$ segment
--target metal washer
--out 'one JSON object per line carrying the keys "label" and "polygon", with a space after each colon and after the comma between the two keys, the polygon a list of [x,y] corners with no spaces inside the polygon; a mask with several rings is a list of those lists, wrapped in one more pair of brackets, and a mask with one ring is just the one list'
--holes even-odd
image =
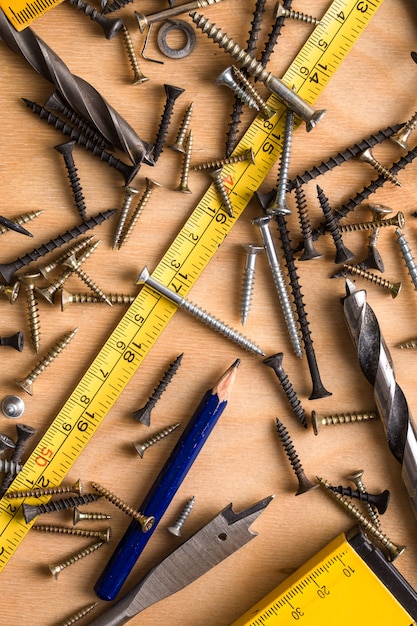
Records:
{"label": "metal washer", "polygon": [[[160,50],[167,57],[174,59],[179,59],[188,56],[194,49],[196,42],[196,35],[192,26],[183,20],[168,20],[160,26],[157,36],[157,43]],[[173,30],[179,30],[186,35],[186,43],[183,48],[175,49],[170,47],[167,42],[168,33]]]}

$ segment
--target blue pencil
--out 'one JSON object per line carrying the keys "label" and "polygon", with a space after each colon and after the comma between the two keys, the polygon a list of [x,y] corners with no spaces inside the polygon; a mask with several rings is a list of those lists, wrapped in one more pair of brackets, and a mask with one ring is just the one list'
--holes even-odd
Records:
{"label": "blue pencil", "polygon": [[221,377],[213,388],[206,392],[174,448],[147,495],[139,508],[143,515],[155,517],[155,521],[151,529],[147,532],[143,532],[138,522],[133,520],[106,565],[95,586],[95,592],[99,598],[110,601],[114,600],[149,540],[174,496],[227,405],[228,400],[240,360],[238,358]]}

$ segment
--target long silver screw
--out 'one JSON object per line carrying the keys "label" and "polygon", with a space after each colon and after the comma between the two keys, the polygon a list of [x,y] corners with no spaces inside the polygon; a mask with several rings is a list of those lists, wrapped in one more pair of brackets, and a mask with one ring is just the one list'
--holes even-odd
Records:
{"label": "long silver screw", "polygon": [[243,247],[247,253],[243,279],[241,305],[241,323],[244,325],[248,316],[251,306],[255,276],[255,272],[256,258],[259,252],[265,249],[261,246],[257,246],[250,244],[245,244]]}
{"label": "long silver screw", "polygon": [[402,255],[407,267],[409,274],[414,285],[414,289],[417,290],[417,266],[414,259],[410,248],[404,236],[397,227],[395,231]]}
{"label": "long silver screw", "polygon": [[177,519],[172,526],[166,527],[169,532],[179,538],[182,534],[182,529],[185,522],[189,516],[193,507],[195,503],[195,498],[194,496],[186,503]]}
{"label": "long silver screw", "polygon": [[233,70],[233,66],[229,66],[222,71],[220,75],[216,78],[215,85],[224,85],[231,89],[239,100],[243,103],[252,108],[258,112],[260,111],[260,107],[253,95],[247,92],[244,87],[240,85],[236,78]]}
{"label": "long silver screw", "polygon": [[372,153],[370,147],[358,155],[359,161],[365,162],[371,165],[377,172],[383,176],[392,183],[398,186],[402,186],[400,181],[389,170],[378,161],[374,157]]}
{"label": "long silver screw", "polygon": [[287,288],[278,259],[277,253],[273,241],[269,226],[272,216],[262,216],[252,221],[252,223],[259,227],[264,246],[278,296],[293,348],[296,355],[302,359],[302,349],[299,334],[296,323],[294,312],[291,305]]}
{"label": "long silver screw", "polygon": [[268,206],[267,211],[268,214],[274,214],[278,212],[282,214],[291,214],[292,212],[288,206],[286,200],[288,177],[290,158],[292,138],[294,126],[294,113],[289,109],[287,109],[286,113],[282,152],[280,162],[277,194],[272,203]]}
{"label": "long silver screw", "polygon": [[136,280],[136,284],[146,284],[166,298],[175,303],[175,304],[223,335],[236,343],[243,348],[258,355],[265,356],[264,352],[254,343],[230,327],[191,302],[187,300],[158,281],[151,276],[146,266]]}
{"label": "long silver screw", "polygon": [[117,248],[119,245],[123,229],[127,220],[128,215],[134,196],[139,193],[139,190],[130,186],[125,186],[125,195],[121,210],[120,211],[119,219],[116,228],[113,239],[113,249]]}
{"label": "long silver screw", "polygon": [[407,141],[410,135],[414,130],[417,126],[417,110],[413,115],[399,131],[390,136],[390,139],[398,145],[405,150],[409,150],[410,149],[407,143]]}
{"label": "long silver screw", "polygon": [[[362,479],[365,470],[357,470],[348,475],[347,479],[353,482],[359,492],[366,493],[366,489]],[[366,502],[365,505],[371,520],[379,529],[380,527],[380,521],[377,513],[373,506],[368,502]]]}

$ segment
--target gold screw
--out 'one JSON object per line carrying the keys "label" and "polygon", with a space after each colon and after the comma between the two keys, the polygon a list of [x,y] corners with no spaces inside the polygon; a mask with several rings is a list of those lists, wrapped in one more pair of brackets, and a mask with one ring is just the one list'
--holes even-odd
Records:
{"label": "gold screw", "polygon": [[13,285],[0,285],[0,293],[4,294],[9,300],[11,304],[14,304],[19,294],[20,288],[20,284],[19,280],[16,280]]}
{"label": "gold screw", "polygon": [[228,164],[232,164],[248,160],[253,164],[255,163],[255,158],[254,153],[252,148],[249,148],[242,153],[230,156],[223,159],[216,160],[203,163],[192,166],[191,169],[194,171],[204,171],[221,167]]}
{"label": "gold screw", "polygon": [[81,511],[76,507],[74,507],[73,518],[73,524],[76,525],[80,521],[91,521],[104,520],[111,519],[111,516],[100,512],[85,512]]}
{"label": "gold screw", "polygon": [[405,217],[403,212],[399,211],[396,215],[390,218],[382,219],[374,219],[373,221],[367,222],[348,224],[338,225],[338,229],[340,233],[344,233],[349,232],[367,230],[373,230],[377,228],[381,228],[391,226],[396,226],[403,230],[405,223]]}
{"label": "gold screw", "polygon": [[269,120],[276,112],[273,108],[269,107],[247,78],[243,72],[233,65],[232,70],[236,80],[240,82],[258,106],[265,120]]}
{"label": "gold screw", "polygon": [[392,183],[398,186],[402,186],[399,180],[385,167],[378,161],[373,156],[370,147],[358,155],[358,159],[363,162],[369,163],[377,172],[383,176]]}
{"label": "gold screw", "polygon": [[73,555],[61,563],[54,565],[50,565],[49,568],[52,575],[57,579],[59,574],[66,568],[82,559],[91,554],[103,546],[105,542],[100,540],[91,545],[77,553]]}
{"label": "gold screw", "polygon": [[71,626],[75,623],[80,620],[92,611],[98,604],[99,603],[95,602],[91,604],[78,611],[69,618],[60,624],[59,626]]}
{"label": "gold screw", "polygon": [[209,172],[212,179],[213,179],[214,185],[228,214],[232,219],[234,216],[233,209],[231,201],[227,190],[224,184],[222,176],[222,168],[218,168]]}
{"label": "gold screw", "polygon": [[343,268],[347,273],[357,275],[371,282],[389,290],[391,292],[392,298],[395,298],[400,292],[402,286],[402,282],[393,283],[377,275],[370,272],[364,271],[357,267],[343,264]]}
{"label": "gold screw", "polygon": [[144,75],[139,66],[138,60],[136,55],[131,37],[128,28],[123,24],[122,28],[122,32],[123,38],[128,55],[131,66],[134,73],[133,85],[140,84],[149,80],[149,78]]}
{"label": "gold screw", "polygon": [[187,132],[190,122],[194,104],[192,101],[185,113],[182,121],[174,144],[170,145],[169,147],[174,150],[178,152],[185,153],[186,149],[185,147],[185,143]]}
{"label": "gold screw", "polygon": [[190,168],[190,164],[192,151],[192,144],[193,140],[192,135],[192,131],[191,128],[188,134],[186,145],[186,148],[183,160],[180,182],[176,190],[185,193],[192,193],[188,186],[188,181]]}
{"label": "gold screw", "polygon": [[28,315],[31,337],[35,352],[39,352],[40,340],[40,325],[38,304],[35,293],[35,284],[38,277],[39,279],[40,273],[38,272],[30,272],[32,273],[27,273],[21,276],[20,279],[24,285],[25,291]]}
{"label": "gold screw", "polygon": [[409,147],[407,143],[408,138],[411,133],[417,126],[417,111],[413,115],[399,131],[390,136],[390,139],[398,145],[405,150],[409,150]]}
{"label": "gold screw", "polygon": [[50,274],[56,267],[64,262],[67,258],[73,254],[77,254],[83,250],[83,249],[91,244],[95,237],[96,236],[92,235],[79,241],[72,245],[70,248],[60,255],[53,261],[47,264],[38,264],[37,268],[43,276],[44,278],[48,279]]}
{"label": "gold screw", "polygon": [[96,538],[106,543],[109,543],[111,536],[111,528],[109,527],[103,530],[94,530],[78,528],[44,524],[36,524],[31,528],[39,532],[48,533],[69,535],[87,538]]}
{"label": "gold screw", "polygon": [[82,486],[80,478],[71,485],[63,485],[55,487],[46,488],[42,489],[42,488],[23,491],[8,492],[6,495],[7,498],[23,498],[32,497],[37,498],[41,497],[45,495],[54,495],[66,493],[74,493],[78,495],[82,495]]}
{"label": "gold screw", "polygon": [[113,493],[97,483],[93,482],[92,485],[95,490],[120,509],[138,522],[142,528],[142,532],[146,532],[150,530],[154,524],[155,518],[152,516],[146,516],[136,510]]}
{"label": "gold screw", "polygon": [[152,191],[155,187],[161,187],[161,184],[154,180],[146,177],[146,187],[144,192],[137,206],[134,210],[129,222],[126,227],[125,231],[120,234],[118,241],[118,248],[120,249],[126,242],[132,233],[136,224],[146,205],[151,195]]}
{"label": "gold screw", "polygon": [[142,443],[139,444],[133,443],[133,445],[141,458],[143,458],[144,452],[150,447],[165,438],[180,426],[180,423],[176,423],[163,429]]}
{"label": "gold screw", "polygon": [[294,10],[287,9],[279,2],[276,3],[274,14],[274,19],[278,19],[279,17],[283,17],[293,19],[315,25],[321,24],[321,21],[318,19],[313,17]]}
{"label": "gold screw", "polygon": [[374,412],[353,412],[329,415],[325,416],[319,415],[313,410],[311,414],[311,417],[314,434],[317,435],[322,426],[346,424],[350,423],[361,422],[378,418],[378,413]]}
{"label": "gold screw", "polygon": [[72,269],[77,276],[99,297],[110,306],[113,306],[104,293],[96,284],[85,272],[80,266],[81,262],[74,256],[76,255],[71,255],[64,263],[64,265]]}
{"label": "gold screw", "polygon": [[[82,293],[70,294],[66,289],[61,289],[61,310],[63,311],[71,304],[77,303],[78,304],[103,303],[103,300],[94,294],[90,293]],[[106,295],[112,304],[118,304],[122,305],[131,304],[135,300],[135,296],[132,296],[124,294],[113,294],[111,293]]]}
{"label": "gold screw", "polygon": [[[43,213],[43,210],[34,210],[36,211],[31,211],[17,216],[11,219],[17,224],[22,225],[34,219]],[[0,235],[5,233],[10,232],[10,229],[3,225],[0,225]]]}

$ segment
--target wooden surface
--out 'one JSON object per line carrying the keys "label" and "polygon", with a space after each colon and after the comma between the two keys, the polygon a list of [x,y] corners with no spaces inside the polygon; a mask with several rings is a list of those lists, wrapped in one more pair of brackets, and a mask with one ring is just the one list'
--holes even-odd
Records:
{"label": "wooden surface", "polygon": [[[253,526],[259,537],[194,584],[133,619],[131,624],[227,626],[340,532],[352,528],[353,521],[319,490],[294,498],[297,483],[274,428],[276,416],[286,425],[308,476],[322,475],[334,484],[348,484],[346,476],[355,469],[365,469],[364,482],[370,492],[391,491],[391,502],[382,520],[382,529],[394,542],[408,546],[395,565],[416,588],[417,525],[401,479],[400,467],[389,451],[380,422],[326,427],[315,437],[309,420],[312,409],[321,414],[374,410],[373,390],[361,373],[339,301],[344,294],[344,279],[328,279],[336,269],[333,243],[328,235],[315,244],[325,257],[297,265],[322,381],[332,396],[310,401],[311,381],[306,360],[294,357],[264,255],[258,257],[255,291],[250,317],[242,330],[239,313],[244,254],[241,244],[261,242],[251,220],[262,213],[253,199],[192,290],[190,299],[260,344],[267,355],[283,351],[285,368],[309,419],[307,431],[297,423],[273,373],[259,358],[250,355],[180,311],[176,314],[67,476],[69,483],[80,477],[88,490],[90,480],[101,483],[138,507],[178,437],[173,435],[138,458],[131,444],[178,420],[185,426],[203,394],[238,356],[242,359],[231,401],[124,587],[126,591],[180,542],[165,530],[193,494],[197,502],[182,534],[186,539],[231,502],[236,512],[273,493],[275,499]],[[185,88],[175,107],[167,142],[172,144],[185,108],[194,101],[192,127],[194,138],[193,163],[222,156],[233,96],[228,89],[214,85],[215,78],[232,61],[200,32],[194,53],[181,61],[164,58],[152,40],[147,55],[165,63],[140,62],[149,82],[135,86],[121,36],[107,42],[99,27],[73,8],[63,3],[35,22],[33,29],[60,55],[72,71],[92,83],[148,143],[154,141],[165,101],[164,82]],[[385,1],[316,104],[329,111],[317,128],[307,135],[303,126],[295,134],[291,154],[290,177],[389,125],[407,121],[416,109],[417,68],[409,54],[416,47],[417,9],[412,0]],[[77,219],[62,159],[53,148],[66,139],[30,113],[20,100],[21,96],[43,103],[54,88],[1,43],[0,214],[10,218],[29,210],[43,209],[42,215],[28,225],[33,240],[11,232],[1,236],[1,262],[9,261],[75,224]],[[35,381],[33,397],[18,389],[14,380],[26,376],[38,359],[31,345],[23,294],[12,307],[3,297],[0,334],[6,336],[22,329],[26,338],[23,353],[1,347],[0,399],[16,392],[25,402],[25,414],[18,420],[37,429],[33,444],[39,440],[125,311],[124,306],[70,305],[65,311],[40,299],[41,355],[65,332],[78,326],[78,334],[66,351]],[[66,570],[55,581],[48,569],[88,544],[89,540],[30,532],[1,574],[2,606],[1,624],[57,624],[97,598],[92,588],[130,520],[107,501],[93,507],[111,514],[112,542],[95,554]],[[180,156],[166,147],[155,167],[143,166],[133,184],[143,191],[146,176],[164,185],[155,191],[129,243],[119,251],[111,249],[115,219],[93,231],[102,242],[84,269],[107,292],[136,294],[135,278],[144,265],[154,268],[209,184],[205,174],[191,173],[189,195],[176,192],[181,164]],[[393,358],[397,379],[414,414],[417,400],[415,351],[397,349],[396,343],[417,336],[417,299],[391,227],[382,231],[377,245],[385,262],[385,278],[403,283],[401,294],[394,300],[388,291],[357,278],[357,286],[365,289]],[[78,147],[74,154],[89,214],[122,206],[123,177]],[[316,195],[316,182],[323,188],[334,210],[377,176],[370,166],[353,160],[305,187],[312,224],[322,219]],[[406,215],[405,235],[412,249],[416,247],[416,164],[400,172],[401,188],[387,183],[370,198]],[[204,13],[244,46],[255,2],[228,0]],[[312,29],[308,24],[287,21],[269,67],[281,76]],[[180,370],[154,410],[150,429],[133,421],[131,413],[144,404],[170,362],[184,351]],[[142,0],[119,13],[131,31],[136,51],[140,52],[143,40],[135,24],[134,10],[151,13],[166,7],[163,3]],[[374,156],[388,166],[402,156],[402,150],[388,141],[374,149]],[[361,259],[366,255],[367,233],[344,234],[344,243]],[[294,6],[321,16],[330,2],[319,0]],[[274,2],[267,1],[259,50],[270,29]],[[70,512],[40,517],[41,522],[72,525]],[[0,414],[0,431],[14,438],[16,423]],[[289,220],[293,242],[300,241],[298,219],[295,210]],[[268,192],[275,184],[278,167],[276,163],[261,188]],[[370,214],[365,206],[349,216],[349,221],[369,220]],[[72,293],[87,290],[74,276],[66,285]],[[246,110],[241,125],[242,133],[254,117]],[[101,601],[94,616],[107,607]]]}

